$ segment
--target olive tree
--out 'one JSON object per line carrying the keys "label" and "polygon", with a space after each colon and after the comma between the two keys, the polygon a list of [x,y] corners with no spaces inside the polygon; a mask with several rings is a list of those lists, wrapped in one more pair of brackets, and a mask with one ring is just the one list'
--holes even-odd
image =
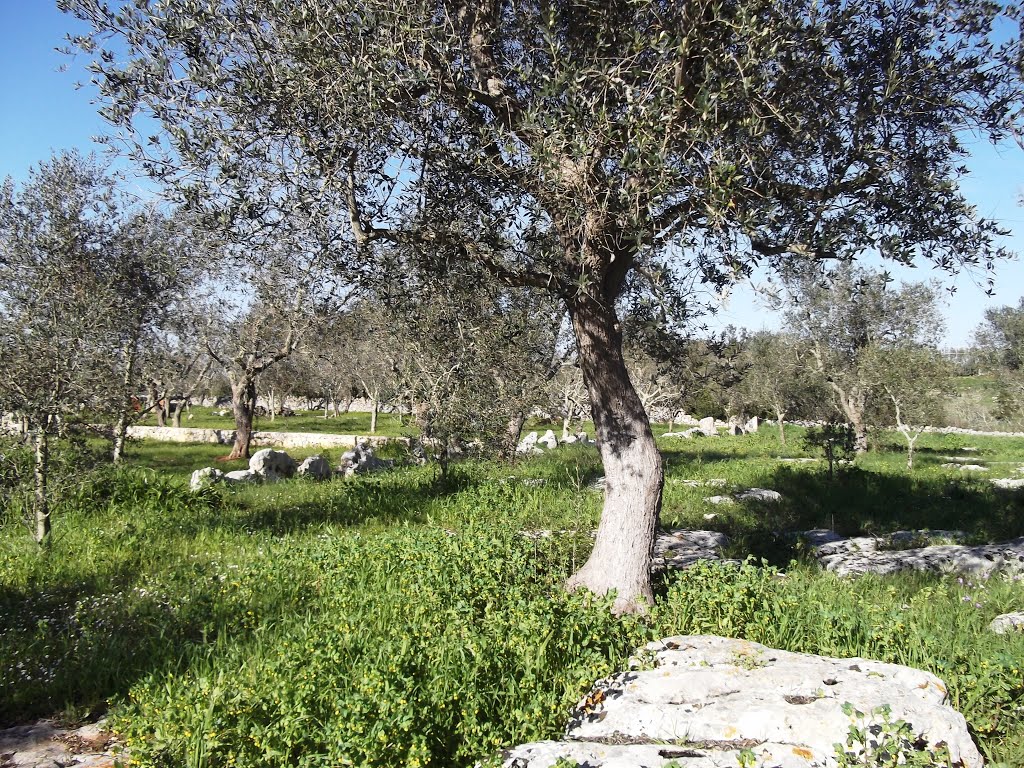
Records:
{"label": "olive tree", "polygon": [[567,585],[616,594],[615,611],[634,610],[651,601],[651,550],[664,484],[661,458],[623,357],[619,302],[648,290],[674,310],[699,300],[691,286],[726,283],[752,268],[857,256],[869,249],[905,263],[920,255],[947,267],[996,256],[995,225],[978,219],[958,188],[965,131],[1000,139],[1012,129],[1019,101],[1016,41],[994,42],[999,5],[951,0],[699,0],[683,3],[637,0],[533,2],[411,0],[398,6],[387,0],[59,0],[93,28],[72,43],[96,56],[93,69],[107,115],[143,166],[190,197],[242,221],[261,214],[270,188],[299,183],[309,194],[296,204],[348,222],[355,246],[347,266],[358,273],[398,244],[436,254],[438,261],[481,264],[496,282],[541,291],[563,302],[572,322],[607,481],[604,509],[591,557]]}
{"label": "olive tree", "polygon": [[785,313],[789,329],[808,345],[810,366],[821,376],[832,393],[839,412],[854,431],[856,452],[867,451],[868,412],[882,391],[880,368],[874,363],[878,354],[900,348],[917,346],[936,347],[944,328],[938,305],[938,286],[928,282],[905,283],[893,288],[888,275],[846,265],[835,271],[827,281],[814,274],[789,283],[790,303]]}

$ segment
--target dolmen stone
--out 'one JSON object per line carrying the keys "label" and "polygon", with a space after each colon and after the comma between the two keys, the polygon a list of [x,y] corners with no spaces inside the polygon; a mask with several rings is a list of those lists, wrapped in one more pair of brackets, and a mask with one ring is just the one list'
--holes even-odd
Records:
{"label": "dolmen stone", "polygon": [[318,481],[329,480],[333,475],[333,470],[329,461],[322,455],[317,455],[307,457],[298,467],[297,474],[302,477],[306,477]]}
{"label": "dolmen stone", "polygon": [[261,475],[251,470],[236,470],[224,474],[223,479],[226,483],[233,484],[248,484],[259,483],[262,479]]}
{"label": "dolmen stone", "polygon": [[[859,755],[863,747],[873,751],[895,746],[886,742],[882,708],[889,707],[891,722],[906,721],[913,735],[898,745],[907,753],[947,751],[952,764],[975,768],[984,765],[962,715],[949,706],[946,686],[937,676],[913,668],[859,658],[834,658],[776,650],[756,643],[713,636],[675,636],[648,644],[631,663],[631,669],[599,681],[570,714],[564,740],[521,745],[502,753],[505,768],[549,768],[570,761],[589,768],[714,768],[743,765],[770,766],[774,768],[830,768],[838,765],[837,749]],[[865,728],[868,744],[847,746],[852,727]]]}
{"label": "dolmen stone", "polygon": [[537,443],[538,446],[542,446],[548,450],[552,450],[558,447],[558,440],[553,430],[548,429],[542,436],[538,438]]}
{"label": "dolmen stone", "polygon": [[212,467],[206,467],[194,471],[191,476],[190,481],[190,490],[196,491],[222,481],[224,474],[222,471]]}
{"label": "dolmen stone", "polygon": [[538,455],[544,453],[537,445],[539,438],[537,431],[532,431],[525,436],[520,442],[517,447],[517,453],[521,454]]}
{"label": "dolmen stone", "polygon": [[998,615],[989,623],[989,629],[998,634],[1005,634],[1011,632],[1024,632],[1024,611]]}
{"label": "dolmen stone", "polygon": [[297,470],[297,463],[285,452],[266,448],[254,453],[249,462],[249,469],[268,482],[273,482],[294,476]]}

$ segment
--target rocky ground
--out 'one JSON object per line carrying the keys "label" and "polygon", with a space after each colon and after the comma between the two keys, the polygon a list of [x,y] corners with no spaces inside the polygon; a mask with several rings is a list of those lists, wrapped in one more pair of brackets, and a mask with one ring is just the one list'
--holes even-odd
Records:
{"label": "rocky ground", "polygon": [[114,768],[116,746],[110,734],[104,728],[103,722],[72,728],[61,727],[52,721],[43,720],[36,723],[0,730],[0,768],[106,768]]}

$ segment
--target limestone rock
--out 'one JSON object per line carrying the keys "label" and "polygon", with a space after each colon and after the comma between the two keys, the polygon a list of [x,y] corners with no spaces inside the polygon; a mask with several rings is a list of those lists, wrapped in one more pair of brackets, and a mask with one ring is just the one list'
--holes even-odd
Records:
{"label": "limestone rock", "polygon": [[530,454],[535,452],[536,447],[539,437],[537,432],[534,431],[527,434],[520,442],[517,447],[517,453],[524,454]]}
{"label": "limestone rock", "polygon": [[783,497],[779,492],[770,489],[752,488],[740,492],[736,495],[736,499],[742,501],[755,501],[769,503],[776,503],[781,501]]}
{"label": "limestone rock", "polygon": [[757,416],[752,416],[743,426],[743,431],[746,433],[753,433],[757,432],[759,428],[760,422]]}
{"label": "limestone rock", "polygon": [[1024,487],[1024,479],[1016,478],[998,478],[996,479],[992,479],[992,484],[998,488],[1005,490],[1018,490]]}
{"label": "limestone rock", "polygon": [[0,730],[0,764],[5,768],[62,768],[66,766],[83,766],[87,768],[114,768],[115,758],[111,734],[105,730],[103,721],[74,729],[61,728],[46,720],[34,723]]}
{"label": "limestone rock", "polygon": [[287,453],[267,448],[256,452],[249,460],[249,469],[265,480],[271,482],[291,477],[295,475],[297,468],[296,462]]}
{"label": "limestone rock", "polygon": [[[631,664],[632,670],[599,681],[571,714],[564,743],[544,742],[520,746],[504,754],[507,768],[548,768],[561,756],[593,767],[664,766],[674,759],[682,768],[704,768],[739,765],[739,750],[746,746],[754,751],[756,765],[802,768],[837,766],[835,743],[845,743],[851,727],[880,723],[879,707],[890,706],[892,720],[905,720],[927,748],[944,743],[954,764],[977,768],[984,764],[961,715],[948,706],[945,683],[930,673],[906,667],[857,658],[842,659],[779,651],[756,643],[712,636],[677,636],[648,644]],[[847,702],[872,723],[856,722],[842,710]]]}
{"label": "limestone rock", "polygon": [[333,475],[333,470],[328,460],[320,454],[308,457],[298,466],[297,473],[299,476],[306,477],[319,481],[330,479]]}
{"label": "limestone rock", "polygon": [[222,471],[212,467],[208,467],[196,470],[192,473],[190,481],[190,489],[194,491],[204,488],[219,482],[223,479],[224,475]]}
{"label": "limestone rock", "polygon": [[744,434],[743,428],[736,424],[732,424],[727,427],[727,433],[732,436],[738,436]]}
{"label": "limestone rock", "polygon": [[[912,532],[905,538],[898,532],[885,539],[870,537],[856,537],[824,544],[815,549],[815,554],[823,567],[840,575],[847,576],[869,573],[888,574],[909,570],[945,573],[956,572],[983,575],[997,572],[1024,573],[1024,537],[1000,544],[973,545],[943,544],[898,548],[930,536],[933,532]],[[941,535],[958,532],[934,532]]]}
{"label": "limestone rock", "polygon": [[701,530],[674,529],[657,533],[654,546],[654,568],[658,570],[663,569],[681,569],[689,567],[701,560],[721,560],[721,550],[730,544],[728,537],[720,532]]}
{"label": "limestone rock", "polygon": [[966,472],[985,472],[989,471],[987,467],[975,464],[963,464],[948,462],[941,465],[942,468],[955,469]]}
{"label": "limestone rock", "polygon": [[1000,615],[994,618],[990,624],[989,629],[998,634],[1004,634],[1010,632],[1024,632],[1024,611],[1019,611]]}
{"label": "limestone rock", "polygon": [[552,450],[556,448],[558,444],[558,441],[553,430],[548,429],[537,441],[537,445],[542,446],[548,450]]}
{"label": "limestone rock", "polygon": [[714,495],[716,496],[706,497],[704,501],[711,504],[720,505],[725,505],[734,504],[735,500],[731,496],[723,495]]}
{"label": "limestone rock", "polygon": [[707,417],[700,420],[698,427],[700,432],[707,436],[717,436],[717,430],[714,418],[712,417]]}
{"label": "limestone rock", "polygon": [[262,478],[259,474],[251,470],[237,470],[226,473],[223,478],[225,482],[233,484],[251,484],[260,482]]}
{"label": "limestone rock", "polygon": [[366,474],[393,468],[394,462],[390,460],[382,460],[376,457],[372,448],[368,443],[359,443],[354,449],[343,454],[340,461],[339,469],[346,477],[358,474]]}

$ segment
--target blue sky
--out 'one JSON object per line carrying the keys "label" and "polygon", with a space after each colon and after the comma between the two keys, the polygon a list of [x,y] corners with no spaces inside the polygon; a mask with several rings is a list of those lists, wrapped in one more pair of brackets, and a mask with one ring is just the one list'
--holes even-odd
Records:
{"label": "blue sky", "polygon": [[[81,28],[57,10],[53,0],[0,0],[0,177],[9,175],[20,181],[32,165],[49,157],[52,150],[78,147],[84,151],[99,150],[90,138],[107,130],[90,101],[96,93],[89,87],[85,56],[71,59],[56,52],[66,33]],[[962,185],[982,216],[995,219],[1013,232],[1007,244],[1024,255],[1024,210],[1017,201],[1024,189],[1024,151],[1015,145],[995,148],[980,140],[974,146],[974,155],[968,164],[972,174]],[[984,296],[984,284],[964,273],[953,279],[926,266],[910,270],[889,269],[899,280],[941,279],[945,287],[955,287],[957,291],[946,299],[947,346],[966,345],[988,306],[1015,305],[1024,293],[1024,264],[1019,260],[997,266],[995,298]],[[755,329],[777,327],[778,319],[760,304],[750,286],[738,286],[728,298],[714,322]],[[85,89],[75,90],[75,82],[85,82]],[[57,71],[66,64],[67,72]]]}

